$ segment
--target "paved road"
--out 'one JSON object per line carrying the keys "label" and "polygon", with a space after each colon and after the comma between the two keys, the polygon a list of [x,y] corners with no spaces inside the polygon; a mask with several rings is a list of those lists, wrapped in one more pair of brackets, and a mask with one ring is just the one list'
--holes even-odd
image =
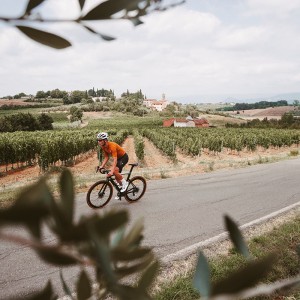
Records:
{"label": "paved road", "polygon": [[[167,179],[148,182],[148,188],[146,194],[140,202],[130,205],[125,201],[120,201],[113,200],[106,209],[115,208],[129,208],[131,224],[140,217],[144,217],[145,229],[145,237],[144,244],[152,246],[159,257],[163,257],[212,237],[224,231],[223,222],[223,215],[228,214],[236,220],[241,225],[247,223],[300,201],[300,158],[270,164],[258,165],[242,169],[227,171],[221,171],[173,179]],[[0,273],[0,299],[6,299],[14,294],[27,295],[33,287],[37,288],[43,286],[49,277],[56,284],[58,292],[62,294],[59,278],[59,272],[57,268],[53,268],[40,262],[36,255],[26,247],[18,247],[6,242],[1,242],[0,249],[1,268]],[[91,213],[85,202],[85,194],[78,194],[76,201],[76,215]],[[73,280],[76,276],[78,270],[71,268],[64,270],[64,275],[67,280]],[[51,243],[52,238],[46,235],[47,242]],[[12,230],[20,234],[19,228]]]}

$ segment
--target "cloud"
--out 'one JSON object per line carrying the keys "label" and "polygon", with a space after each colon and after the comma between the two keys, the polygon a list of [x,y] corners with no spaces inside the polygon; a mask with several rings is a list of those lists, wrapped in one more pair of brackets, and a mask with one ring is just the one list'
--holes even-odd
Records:
{"label": "cloud", "polygon": [[266,15],[277,18],[278,17],[282,18],[284,17],[288,17],[289,14],[295,12],[293,11],[298,10],[299,13],[300,7],[300,1],[298,0],[288,0],[290,1],[282,0],[246,0],[247,4],[250,10],[250,13],[253,14],[262,15]]}
{"label": "cloud", "polygon": [[241,28],[231,27],[221,30],[216,40],[216,45],[217,47],[229,49],[229,48],[234,49],[249,50],[249,48],[257,47],[257,45],[264,41],[265,41],[266,35],[265,29],[261,27],[251,26],[252,27]]}
{"label": "cloud", "polygon": [[[207,10],[200,10],[188,5],[178,7],[162,13],[154,13],[141,19],[146,23],[135,28],[129,21],[90,22],[86,23],[101,33],[118,37],[114,42],[106,42],[75,24],[42,25],[43,29],[60,35],[70,40],[74,46],[65,50],[57,51],[33,42],[13,28],[5,27],[0,28],[1,57],[0,76],[1,83],[0,96],[22,92],[35,94],[37,90],[50,90],[56,88],[67,90],[97,88],[113,89],[119,95],[128,89],[134,91],[141,89],[150,98],[160,98],[163,92],[170,100],[184,98],[188,95],[215,94],[260,93],[286,92],[299,90],[299,79],[300,59],[298,54],[300,45],[299,30],[299,21],[296,17],[299,1],[292,0],[287,3],[278,0],[270,1],[243,0],[231,3],[233,10],[229,10],[225,3],[214,6],[215,1],[206,1]],[[56,6],[54,0],[46,1],[51,13],[45,5],[42,11],[43,15],[48,12],[54,15],[59,11],[61,18],[67,11],[70,16],[78,16],[79,8],[74,5],[73,11],[69,6],[71,1],[62,1]],[[281,11],[288,17],[284,20],[273,16]],[[86,9],[91,8],[96,2],[90,1]]]}

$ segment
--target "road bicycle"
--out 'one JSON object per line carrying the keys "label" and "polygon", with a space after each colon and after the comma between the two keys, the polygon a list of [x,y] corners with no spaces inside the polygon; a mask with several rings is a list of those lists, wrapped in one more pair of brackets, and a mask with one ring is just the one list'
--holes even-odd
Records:
{"label": "road bicycle", "polygon": [[[121,175],[127,175],[126,181],[128,182],[128,188],[123,192],[121,192],[122,187],[118,184],[116,180],[114,175],[98,181],[92,185],[89,189],[87,193],[86,200],[88,205],[92,208],[103,208],[111,200],[113,193],[113,188],[117,189],[117,195],[120,201],[124,197],[129,203],[133,203],[139,200],[144,195],[147,186],[145,178],[141,176],[135,176],[130,178],[134,167],[138,166],[138,162],[133,164],[129,164],[131,167],[129,172]],[[100,171],[99,172],[103,174],[107,174],[111,171],[106,169],[100,168],[102,169],[97,168],[96,172]]]}

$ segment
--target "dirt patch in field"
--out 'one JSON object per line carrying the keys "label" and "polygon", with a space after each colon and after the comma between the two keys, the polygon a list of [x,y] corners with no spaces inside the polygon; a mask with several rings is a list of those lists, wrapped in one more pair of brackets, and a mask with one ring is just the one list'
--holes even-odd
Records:
{"label": "dirt patch in field", "polygon": [[0,99],[0,107],[4,105],[13,106],[18,106],[22,105],[23,106],[34,105],[37,103],[31,102],[25,102],[22,100],[15,99],[11,100],[7,99]]}

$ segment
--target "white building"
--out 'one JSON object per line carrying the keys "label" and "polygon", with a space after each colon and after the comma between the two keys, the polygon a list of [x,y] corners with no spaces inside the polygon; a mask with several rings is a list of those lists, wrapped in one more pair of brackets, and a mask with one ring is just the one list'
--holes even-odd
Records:
{"label": "white building", "polygon": [[149,108],[154,110],[161,111],[165,109],[169,103],[169,101],[165,100],[165,96],[163,93],[162,98],[162,100],[151,99],[147,99],[143,100],[143,105],[144,105]]}

